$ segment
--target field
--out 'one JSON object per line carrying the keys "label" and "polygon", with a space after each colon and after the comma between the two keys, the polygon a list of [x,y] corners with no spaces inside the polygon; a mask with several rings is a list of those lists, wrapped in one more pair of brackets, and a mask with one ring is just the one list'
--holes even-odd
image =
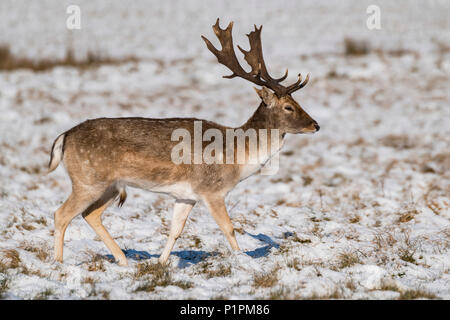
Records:
{"label": "field", "polygon": [[[81,30],[66,29],[66,1],[48,1],[1,1],[0,9],[0,296],[5,299],[450,299],[450,26],[448,2],[372,1],[316,1],[220,1],[213,6],[207,1],[176,2],[140,1],[70,1],[81,8]],[[256,175],[240,183],[225,199],[243,252],[232,253],[225,238],[202,202],[195,206],[165,268],[155,264],[167,240],[174,200],[168,197],[130,188],[124,207],[110,206],[103,215],[105,225],[129,259],[129,267],[121,267],[113,262],[108,250],[80,215],[67,227],[63,265],[53,261],[53,213],[70,194],[71,184],[63,166],[47,175],[50,148],[56,136],[88,118],[133,116],[152,117],[196,117],[231,126],[242,125],[260,103],[249,82],[221,78],[229,73],[206,48],[199,35],[215,40],[211,26],[219,16],[223,27],[233,19],[235,44],[248,48],[246,36],[254,24],[263,24],[262,40],[266,62],[273,74],[280,75],[289,67],[289,81],[294,82],[297,72],[311,73],[310,83],[293,96],[320,125],[321,131],[313,135],[289,135],[281,153],[279,173],[271,176]],[[381,9],[381,30],[368,30],[366,7],[376,3]]]}

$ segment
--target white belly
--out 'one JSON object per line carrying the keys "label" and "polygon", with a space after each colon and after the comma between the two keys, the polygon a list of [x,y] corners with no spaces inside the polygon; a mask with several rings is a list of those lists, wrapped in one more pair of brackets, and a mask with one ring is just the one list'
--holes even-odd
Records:
{"label": "white belly", "polygon": [[156,184],[150,181],[138,181],[126,181],[125,184],[134,187],[154,192],[167,194],[177,199],[192,200],[199,200],[198,195],[196,195],[192,189],[191,185],[187,182],[177,182],[170,184],[166,184],[162,185],[160,184]]}

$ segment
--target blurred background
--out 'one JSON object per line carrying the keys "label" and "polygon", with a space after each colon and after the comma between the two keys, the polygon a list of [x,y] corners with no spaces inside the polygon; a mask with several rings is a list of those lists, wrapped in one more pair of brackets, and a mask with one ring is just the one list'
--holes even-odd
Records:
{"label": "blurred background", "polygon": [[[304,274],[294,270],[296,281],[281,277],[279,281],[297,292],[294,282],[301,279],[307,295],[321,288],[321,294],[328,294],[329,281],[317,286],[331,271],[331,282],[347,278],[344,265],[335,263],[336,252],[352,253],[343,257],[354,264],[375,265],[405,288],[416,288],[419,283],[436,297],[449,297],[448,278],[450,167],[450,1],[443,1],[123,1],[22,1],[1,0],[0,5],[0,224],[2,228],[0,242],[16,248],[26,239],[37,239],[41,246],[51,245],[52,213],[70,193],[70,181],[61,165],[52,175],[45,175],[51,145],[59,134],[89,118],[126,116],[163,117],[177,116],[203,118],[231,126],[242,125],[260,104],[251,84],[239,79],[222,79],[229,73],[206,48],[200,34],[219,45],[211,28],[219,16],[223,28],[232,20],[234,43],[248,49],[246,34],[256,25],[263,25],[262,42],[266,63],[272,76],[281,76],[287,67],[290,72],[286,83],[295,82],[297,73],[312,74],[309,84],[293,96],[321,126],[320,132],[312,136],[289,136],[283,151],[278,174],[272,177],[256,176],[244,181],[229,196],[230,213],[244,249],[254,248],[260,242],[245,235],[244,229],[254,234],[263,233],[290,247],[290,240],[281,236],[287,232],[307,240],[301,249],[321,272]],[[121,211],[110,209],[115,215],[105,213],[113,234],[120,235],[119,245],[157,253],[164,244],[170,213],[170,200],[133,190],[131,202]],[[195,208],[203,224],[190,222],[179,245],[188,248],[197,243],[190,234],[201,240],[199,248],[208,252],[224,246],[220,232],[203,207]],[[194,285],[195,296],[206,298],[225,292],[231,297],[268,297],[264,288],[227,292],[219,284],[203,291]],[[66,236],[74,247],[68,264],[81,260],[77,245],[93,235],[80,218]],[[66,27],[68,5],[78,5],[81,11],[80,29],[70,30]],[[343,297],[374,297],[372,290],[357,285],[343,288]],[[381,28],[370,30],[366,24],[374,12],[366,12],[373,4],[379,8]],[[15,294],[22,297],[33,297],[38,289],[27,289],[26,282],[16,282]],[[114,297],[130,297],[126,282],[116,280]],[[232,266],[251,278],[253,271],[239,263]],[[25,264],[43,264],[47,258],[29,257]],[[91,239],[89,245],[99,251],[105,250],[100,242]],[[291,256],[300,256],[298,242],[292,244]],[[73,294],[54,284],[57,294]],[[43,265],[40,270],[45,275],[56,271]],[[258,265],[271,267],[277,257]],[[361,279],[374,272],[361,270]],[[196,280],[191,271],[184,271],[186,276]],[[241,53],[236,49],[240,62],[245,66]],[[188,298],[194,291],[187,290],[183,295]],[[157,199],[160,207],[149,205]],[[197,261],[184,257],[179,261]]]}

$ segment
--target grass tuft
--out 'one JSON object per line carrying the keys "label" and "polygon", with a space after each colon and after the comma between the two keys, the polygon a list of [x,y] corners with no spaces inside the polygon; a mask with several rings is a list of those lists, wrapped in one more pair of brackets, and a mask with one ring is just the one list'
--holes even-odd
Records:
{"label": "grass tuft", "polygon": [[344,253],[340,253],[338,257],[338,267],[341,269],[353,266],[361,262],[359,256],[354,252],[342,252]]}
{"label": "grass tuft", "polygon": [[407,290],[401,293],[398,299],[401,300],[405,300],[424,299],[440,299],[436,295],[432,293],[422,289],[413,289],[411,290]]}
{"label": "grass tuft", "polygon": [[39,260],[40,260],[44,262],[48,260],[50,248],[45,244],[43,244],[35,245],[29,242],[25,241],[21,243],[19,247],[24,250],[30,252],[35,253]]}
{"label": "grass tuft", "polygon": [[356,56],[367,55],[370,51],[369,45],[367,41],[362,40],[358,40],[349,38],[345,38],[344,41],[344,45],[345,55],[348,56]]}
{"label": "grass tuft", "polygon": [[88,264],[87,265],[87,270],[90,271],[98,271],[102,272],[106,271],[105,265],[104,264],[105,258],[101,255],[89,250],[87,250],[86,253],[90,256],[90,260]]}
{"label": "grass tuft", "polygon": [[137,269],[134,276],[136,280],[137,279],[145,278],[145,281],[137,287],[136,292],[144,291],[145,292],[153,292],[158,287],[166,287],[171,285],[179,287],[183,289],[188,289],[193,287],[192,282],[184,281],[177,281],[173,280],[171,271],[169,266],[158,263],[143,262],[138,264]]}
{"label": "grass tuft", "polygon": [[2,252],[2,256],[0,258],[0,272],[4,272],[9,269],[15,269],[19,267],[21,263],[21,261],[19,253],[14,249],[5,249],[0,252]]}
{"label": "grass tuft", "polygon": [[9,279],[5,277],[6,278],[1,279],[0,282],[0,299],[2,299],[9,288]]}
{"label": "grass tuft", "polygon": [[320,295],[316,293],[314,293],[310,296],[305,299],[309,300],[323,300],[340,299],[344,299],[344,296],[341,289],[339,288],[335,288],[334,290],[327,294]]}
{"label": "grass tuft", "polygon": [[33,299],[36,300],[48,300],[54,293],[52,289],[48,288],[43,291],[37,294]]}
{"label": "grass tuft", "polygon": [[253,275],[253,286],[259,288],[269,288],[275,286],[278,282],[279,278],[278,277],[278,271],[279,267],[277,265],[272,271],[256,274]]}
{"label": "grass tuft", "polygon": [[203,271],[208,279],[216,277],[225,277],[231,275],[232,271],[231,270],[231,266],[227,264],[220,264],[214,269],[209,268],[205,267],[203,270]]}

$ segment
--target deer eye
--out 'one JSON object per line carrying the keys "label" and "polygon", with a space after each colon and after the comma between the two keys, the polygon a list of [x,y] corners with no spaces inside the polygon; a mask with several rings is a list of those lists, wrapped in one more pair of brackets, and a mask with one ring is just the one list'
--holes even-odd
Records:
{"label": "deer eye", "polygon": [[292,106],[288,105],[284,107],[284,111],[285,110],[289,112],[293,112],[294,110]]}

